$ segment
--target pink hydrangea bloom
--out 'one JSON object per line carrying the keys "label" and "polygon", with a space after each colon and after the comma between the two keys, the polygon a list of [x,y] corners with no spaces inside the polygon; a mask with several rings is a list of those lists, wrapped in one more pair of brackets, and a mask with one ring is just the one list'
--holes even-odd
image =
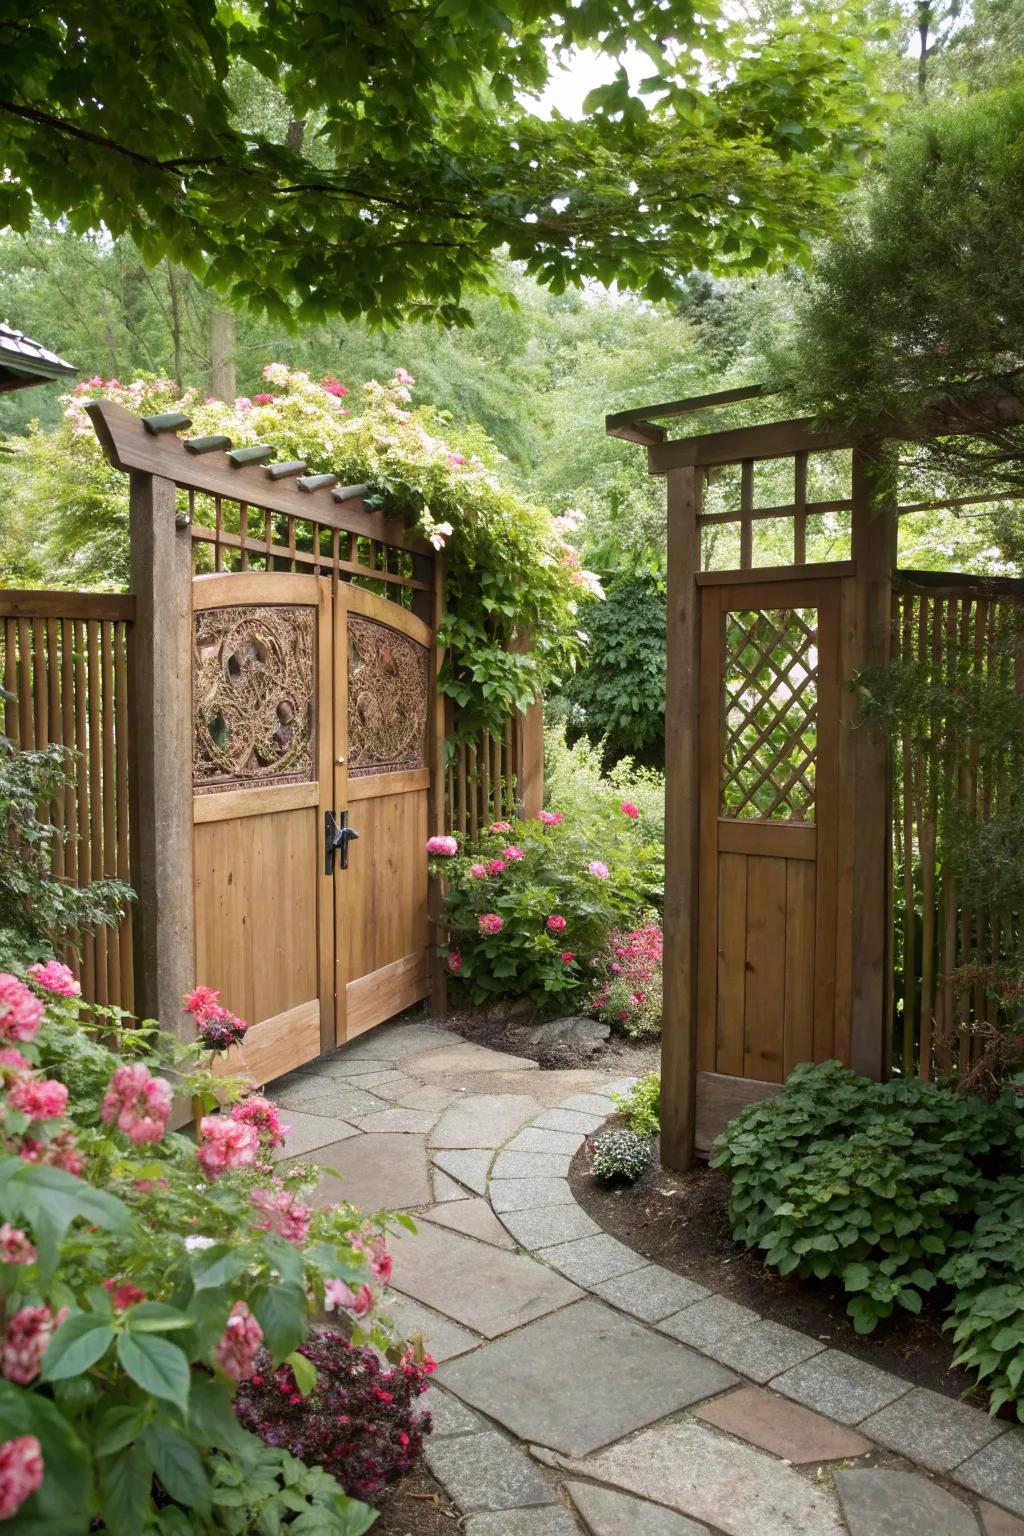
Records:
{"label": "pink hydrangea bloom", "polygon": [[520,861],[525,857],[524,850],[514,844],[504,847],[502,855],[505,859],[512,862]]}
{"label": "pink hydrangea bloom", "polygon": [[596,860],[589,862],[588,869],[589,873],[600,879],[608,879],[610,872],[608,866],[601,861]]}
{"label": "pink hydrangea bloom", "polygon": [[462,969],[462,957],[460,952],[456,950],[450,950],[447,959],[449,971],[455,975],[460,974]]}
{"label": "pink hydrangea bloom", "polygon": [[507,868],[507,864],[505,860],[501,858],[496,858],[489,861],[487,868],[487,873],[492,876],[503,873]]}
{"label": "pink hydrangea bloom", "polygon": [[126,1064],[115,1070],[101,1108],[101,1118],[104,1124],[113,1124],[126,1133],[135,1145],[155,1143],[162,1139],[171,1112],[173,1093],[170,1083],[165,1079],[153,1076],[144,1064]]}
{"label": "pink hydrangea bloom", "polygon": [[38,962],[28,967],[27,974],[43,989],[55,995],[66,997],[81,997],[81,985],[68,966],[56,960],[52,960],[44,964]]}
{"label": "pink hydrangea bloom", "polygon": [[8,1521],[42,1484],[44,1472],[44,1464],[39,1440],[34,1435],[22,1435],[0,1444],[0,1521]]}
{"label": "pink hydrangea bloom", "polygon": [[470,866],[469,873],[473,879],[483,879],[487,878],[488,872],[487,867],[480,863],[475,863]]}
{"label": "pink hydrangea bloom", "polygon": [[635,803],[628,801],[623,801],[619,808],[622,813],[632,820],[637,820],[640,813],[638,808]]}
{"label": "pink hydrangea bloom", "polygon": [[37,1032],[43,1016],[43,1003],[20,979],[10,973],[2,972],[0,976],[0,1037],[15,1041],[26,1042],[32,1040]]}
{"label": "pink hydrangea bloom", "polygon": [[282,1124],[277,1107],[261,1095],[251,1095],[232,1107],[231,1118],[236,1122],[253,1126],[256,1130],[263,1145],[271,1149],[285,1145],[290,1127]]}
{"label": "pink hydrangea bloom", "polygon": [[223,1334],[213,1352],[216,1363],[230,1378],[237,1382],[245,1381],[253,1375],[257,1356],[263,1344],[263,1331],[245,1301],[239,1300],[234,1303]]}
{"label": "pink hydrangea bloom", "polygon": [[204,1116],[200,1122],[201,1145],[197,1148],[197,1157],[207,1177],[215,1178],[226,1172],[249,1165],[254,1161],[259,1150],[259,1136],[254,1126],[241,1123],[227,1116]]}
{"label": "pink hydrangea bloom", "polygon": [[34,1122],[57,1118],[65,1113],[68,1095],[66,1086],[54,1079],[40,1079],[28,1076],[19,1076],[8,1089],[8,1102],[15,1109],[25,1114]]}
{"label": "pink hydrangea bloom", "polygon": [[349,389],[332,376],[326,376],[322,382],[322,386],[325,392],[337,398],[342,398],[349,393]]}
{"label": "pink hydrangea bloom", "polygon": [[458,467],[466,463],[466,458],[463,454],[453,452],[448,454],[448,463],[450,467]]}
{"label": "pink hydrangea bloom", "polygon": [[478,916],[478,928],[481,934],[494,936],[501,932],[505,922],[499,914],[489,913]]}
{"label": "pink hydrangea bloom", "polygon": [[0,1227],[0,1262],[5,1264],[22,1265],[33,1263],[37,1255],[35,1247],[24,1230],[14,1227],[5,1221]]}
{"label": "pink hydrangea bloom", "polygon": [[325,1310],[330,1311],[337,1309],[349,1311],[355,1317],[365,1316],[373,1307],[373,1293],[369,1285],[364,1283],[354,1292],[347,1283],[340,1279],[327,1279],[324,1284],[325,1296]]}
{"label": "pink hydrangea bloom", "polygon": [[255,1189],[250,1196],[251,1202],[262,1214],[264,1219],[258,1224],[265,1230],[274,1231],[291,1242],[301,1245],[307,1240],[312,1214],[311,1209],[276,1181],[273,1187]]}
{"label": "pink hydrangea bloom", "polygon": [[565,951],[560,954],[560,960],[567,965],[572,963],[575,959],[575,952],[571,951]]}
{"label": "pink hydrangea bloom", "polygon": [[30,1384],[38,1374],[53,1333],[68,1314],[67,1308],[63,1308],[54,1316],[46,1305],[35,1307],[23,1307],[11,1316],[6,1327],[0,1358],[3,1374],[7,1379],[24,1386]]}
{"label": "pink hydrangea bloom", "polygon": [[442,857],[454,857],[458,851],[458,844],[455,837],[446,835],[431,836],[426,843],[426,850],[430,855]]}
{"label": "pink hydrangea bloom", "polygon": [[32,1065],[29,1061],[21,1052],[14,1048],[0,1050],[0,1066],[18,1072],[31,1070]]}
{"label": "pink hydrangea bloom", "polygon": [[565,917],[560,914],[553,913],[546,919],[546,926],[549,931],[553,933],[559,933],[564,931],[567,925]]}
{"label": "pink hydrangea bloom", "polygon": [[494,833],[505,834],[510,834],[512,831],[512,825],[507,821],[500,820],[490,824],[489,830]]}
{"label": "pink hydrangea bloom", "polygon": [[560,812],[552,812],[543,810],[539,813],[538,818],[544,825],[551,826],[561,824],[564,819],[564,814]]}
{"label": "pink hydrangea bloom", "polygon": [[275,401],[275,395],[267,393],[257,393],[252,397],[254,405],[262,405],[273,404]]}
{"label": "pink hydrangea bloom", "polygon": [[399,367],[394,370],[394,378],[402,385],[411,386],[415,384],[415,379],[408,371],[403,368]]}

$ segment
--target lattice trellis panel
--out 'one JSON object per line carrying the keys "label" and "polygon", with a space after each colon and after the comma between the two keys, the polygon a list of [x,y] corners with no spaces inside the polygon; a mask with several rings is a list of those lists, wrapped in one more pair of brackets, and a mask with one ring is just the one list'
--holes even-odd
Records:
{"label": "lattice trellis panel", "polygon": [[817,611],[813,608],[736,611],[726,614],[723,660],[723,744],[721,770],[721,815],[735,818],[808,821],[814,819],[817,730]]}

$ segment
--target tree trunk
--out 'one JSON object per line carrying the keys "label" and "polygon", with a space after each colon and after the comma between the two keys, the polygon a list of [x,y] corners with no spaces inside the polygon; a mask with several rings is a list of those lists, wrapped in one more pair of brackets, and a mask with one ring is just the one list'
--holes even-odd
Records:
{"label": "tree trunk", "polygon": [[232,310],[214,308],[210,315],[210,352],[211,358],[210,381],[211,394],[220,400],[231,401],[236,397],[235,336],[235,320]]}
{"label": "tree trunk", "polygon": [[927,92],[927,67],[929,52],[929,38],[932,9],[931,0],[919,0],[917,11],[917,27],[919,38],[919,52],[917,78],[918,93],[922,96]]}
{"label": "tree trunk", "polygon": [[179,393],[183,390],[182,369],[182,331],[181,308],[177,274],[172,262],[168,260],[166,265],[170,303],[173,349],[173,359],[174,377]]}

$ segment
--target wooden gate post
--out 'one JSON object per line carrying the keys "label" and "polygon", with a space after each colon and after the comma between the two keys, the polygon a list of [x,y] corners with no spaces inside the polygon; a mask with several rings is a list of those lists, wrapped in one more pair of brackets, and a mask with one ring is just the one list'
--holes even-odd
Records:
{"label": "wooden gate post", "polygon": [[[855,1070],[877,1080],[883,1076],[887,1040],[888,910],[891,824],[888,749],[884,733],[876,725],[858,720],[855,711],[850,739],[843,749],[852,753],[852,874],[850,1027],[849,1064]],[[874,440],[854,448],[852,480],[852,552],[856,568],[850,652],[844,670],[847,677],[861,668],[885,667],[890,662],[892,623],[892,576],[896,563],[898,517],[891,445]]]}
{"label": "wooden gate post", "polygon": [[131,586],[137,602],[129,665],[131,879],[139,900],[133,923],[136,1012],[189,1039],[181,1009],[184,993],[194,985],[194,917],[192,851],[191,590],[191,535],[187,522],[179,527],[176,521],[176,488],[172,481],[133,469],[130,474]]}
{"label": "wooden gate post", "polygon": [[666,880],[664,922],[661,1157],[665,1166],[684,1171],[693,1165],[696,1118],[697,1025],[696,978],[698,822],[699,591],[695,580],[700,569],[700,531],[697,520],[701,501],[701,469],[685,467],[667,472],[667,588],[666,773]]}

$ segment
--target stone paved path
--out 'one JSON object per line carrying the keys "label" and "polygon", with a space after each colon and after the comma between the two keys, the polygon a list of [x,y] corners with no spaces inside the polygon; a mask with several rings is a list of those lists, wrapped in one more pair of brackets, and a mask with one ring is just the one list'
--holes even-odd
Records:
{"label": "stone paved path", "polygon": [[615,1109],[609,1094],[626,1086],[597,1071],[541,1071],[530,1061],[480,1047],[425,1022],[387,1025],[275,1085],[273,1093],[293,1127],[287,1153],[313,1159],[325,1169],[317,1198],[413,1212],[419,1233],[395,1238],[393,1290],[385,1308],[405,1333],[421,1332],[440,1366],[428,1399],[436,1423],[426,1451],[430,1469],[463,1514],[466,1536],[918,1536],[1024,1536],[1024,1430],[912,1384],[775,1322],[645,1260],[599,1228],[576,1204],[566,1177],[573,1154]]}

